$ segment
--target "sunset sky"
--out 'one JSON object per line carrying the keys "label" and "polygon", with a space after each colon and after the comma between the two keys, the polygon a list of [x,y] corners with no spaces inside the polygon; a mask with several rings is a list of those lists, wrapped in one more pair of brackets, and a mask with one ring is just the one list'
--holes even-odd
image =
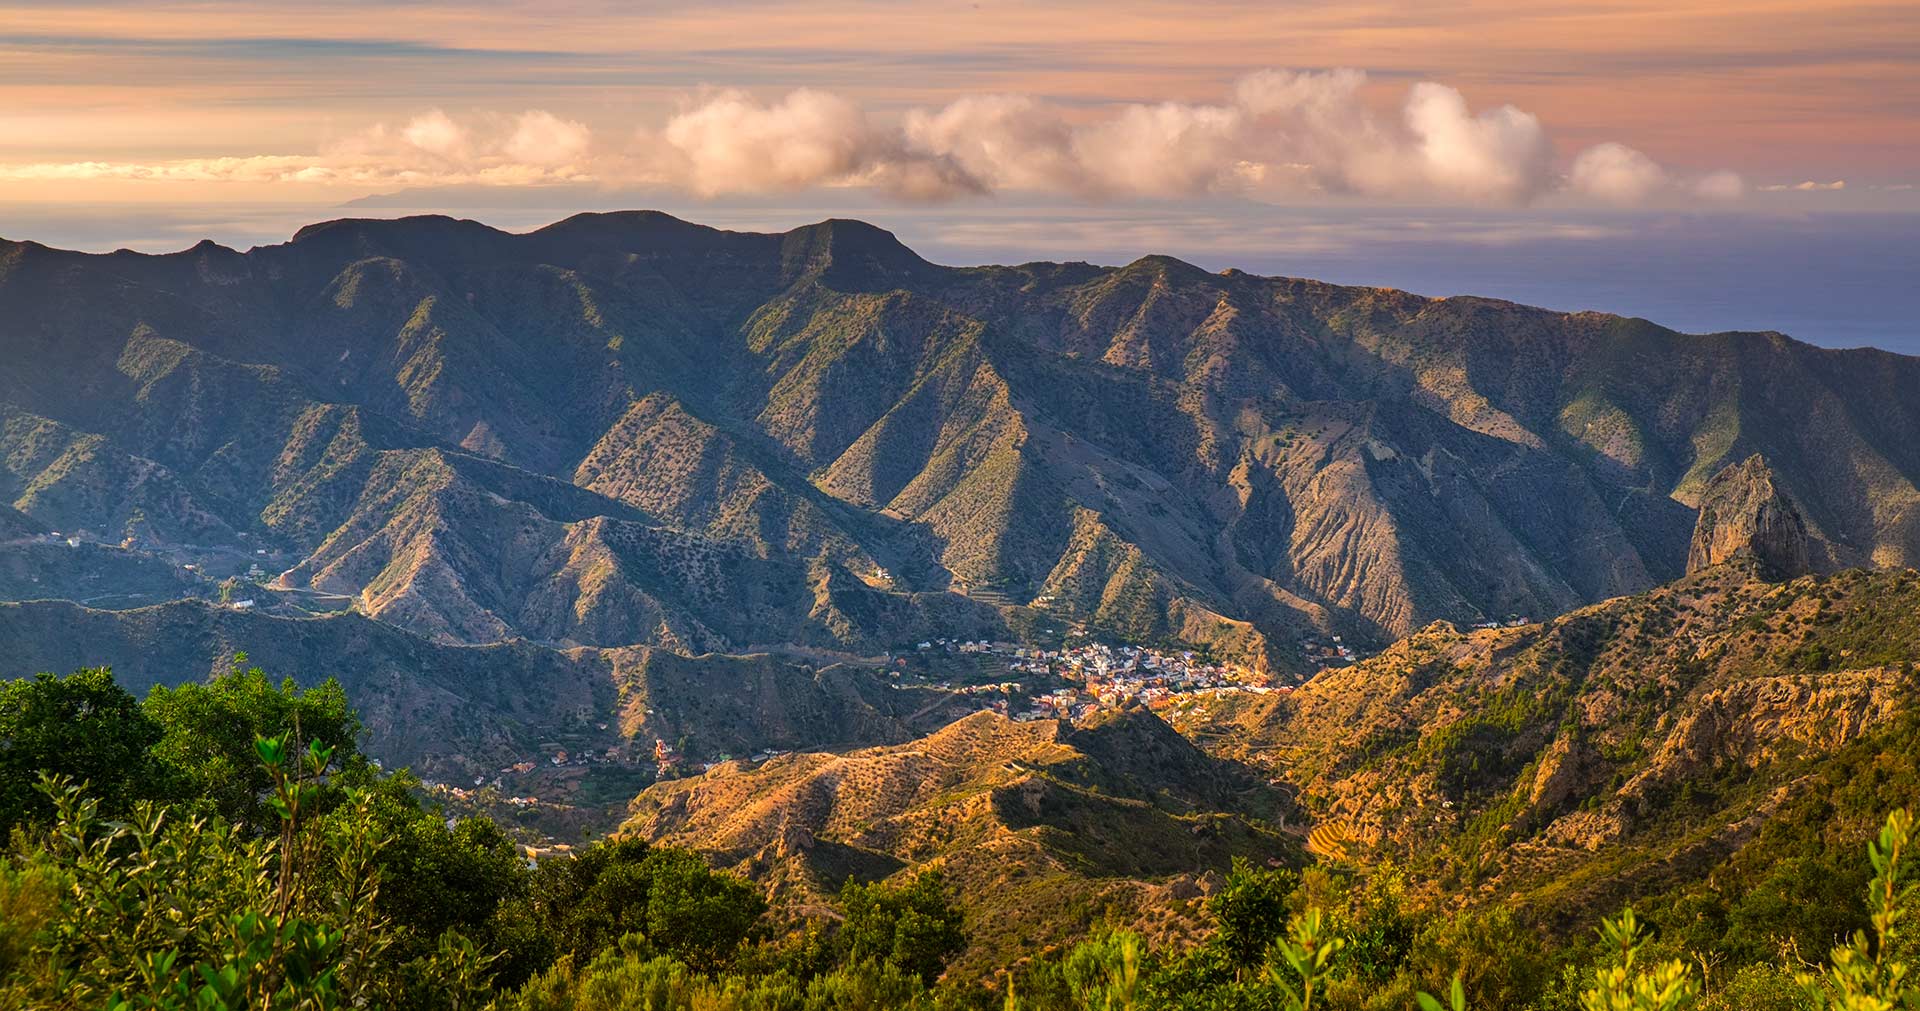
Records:
{"label": "sunset sky", "polygon": [[[204,235],[239,246],[282,240],[303,220],[353,213],[455,212],[521,228],[582,208],[645,205],[728,226],[779,227],[843,212],[870,217],[947,262],[1045,258],[1113,259],[1166,250],[1204,263],[1651,313],[1693,328],[1780,326],[1812,340],[1919,348],[1911,268],[1920,268],[1920,3],[1697,2],[1237,3],[774,3],[6,3],[0,0],[0,235],[85,248],[179,249]],[[1811,290],[1797,303],[1777,289],[1789,276]],[[1731,266],[1774,249],[1750,270]]]}

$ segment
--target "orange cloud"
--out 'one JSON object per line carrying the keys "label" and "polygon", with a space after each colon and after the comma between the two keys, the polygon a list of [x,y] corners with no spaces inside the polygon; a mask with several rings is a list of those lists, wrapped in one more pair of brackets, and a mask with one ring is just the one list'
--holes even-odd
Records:
{"label": "orange cloud", "polygon": [[[325,145],[312,157],[272,154],[141,162],[93,161],[0,165],[0,180],[281,183],[356,188],[403,185],[529,185],[584,182],[675,188],[705,197],[836,187],[868,187],[905,199],[934,200],[1018,190],[1101,198],[1162,198],[1224,193],[1274,199],[1320,193],[1387,199],[1520,204],[1559,190],[1618,204],[1678,194],[1667,171],[1643,153],[1615,142],[1598,145],[1579,154],[1566,181],[1554,171],[1551,142],[1540,119],[1509,104],[1475,112],[1458,89],[1427,81],[1408,87],[1395,113],[1381,116],[1363,97],[1368,77],[1359,71],[1293,72],[1266,70],[1241,78],[1222,102],[1121,103],[1089,118],[1028,95],[962,96],[940,107],[912,109],[890,124],[844,95],[804,88],[767,103],[737,89],[696,94],[660,125],[644,125],[610,142],[583,124],[543,110],[459,118],[434,108],[396,126],[381,124]],[[1737,196],[1738,178],[1721,173],[1708,191]]]}
{"label": "orange cloud", "polygon": [[[850,101],[889,130],[905,108],[944,112],[966,97],[1031,96],[1073,125],[1099,120],[1143,143],[1183,113],[1112,110],[1165,103],[1189,111],[1221,105],[1221,80],[1279,60],[1373,69],[1358,97],[1397,129],[1409,81],[1445,81],[1476,111],[1509,103],[1551,125],[1558,159],[1609,141],[1631,146],[1665,166],[1671,178],[1647,200],[1698,187],[1695,176],[1722,163],[1768,179],[1901,179],[1920,156],[1911,110],[1920,104],[1920,18],[1910,0],[1466,0],[1460,3],[1170,0],[1142,3],[868,0],[702,4],[558,3],[247,3],[213,0],[188,5],[0,3],[0,161],[15,165],[140,164],[240,153],[309,151],[351,135],[349,124],[398,120],[435,106],[462,123],[477,109],[541,109],[560,122],[589,125],[594,139],[625,138],[636,121],[663,125],[686,90],[715,82],[765,97],[805,87]],[[944,187],[953,180],[933,163],[893,161],[900,190]],[[1435,138],[1435,173],[1474,148],[1442,150],[1466,134]],[[1203,171],[1181,146],[1153,171]],[[1116,189],[1164,188],[1169,180],[1113,179]],[[1180,127],[1194,144],[1215,143],[1198,120]],[[1299,177],[1299,169],[1268,163],[1244,171]],[[1031,136],[1021,142],[1034,151],[1061,151]],[[533,162],[526,150],[506,153],[515,165]],[[527,141],[551,149],[559,137]]]}

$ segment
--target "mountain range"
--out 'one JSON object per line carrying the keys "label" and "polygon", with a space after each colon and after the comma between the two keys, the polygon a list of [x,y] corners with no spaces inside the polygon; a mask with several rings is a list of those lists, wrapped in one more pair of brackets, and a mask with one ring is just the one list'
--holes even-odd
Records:
{"label": "mountain range", "polygon": [[1775,334],[1682,335],[1641,320],[1200,269],[1162,256],[1115,268],[1076,263],[951,269],[926,262],[875,226],[834,220],[779,234],[734,233],[640,212],[577,216],[523,235],[441,217],[332,221],[245,253],[206,243],[173,255],[85,254],[0,242],[0,524],[69,533],[174,558],[265,560],[273,588],[339,595],[364,615],[449,644],[529,640],[561,648],[648,645],[688,654],[796,648],[868,657],[934,634],[1004,636],[1070,623],[1141,641],[1179,641],[1287,678],[1311,672],[1301,639],[1327,633],[1378,646],[1433,622],[1550,615],[1680,577],[1696,544],[1722,476],[1753,467],[1796,522],[1804,569],[1911,564],[1920,550],[1919,361],[1876,351],[1824,351]]}

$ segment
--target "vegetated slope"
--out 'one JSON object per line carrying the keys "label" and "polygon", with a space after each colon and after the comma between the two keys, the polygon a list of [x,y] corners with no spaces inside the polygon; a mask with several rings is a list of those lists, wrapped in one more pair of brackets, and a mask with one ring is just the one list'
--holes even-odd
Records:
{"label": "vegetated slope", "polygon": [[153,685],[196,681],[230,666],[237,651],[273,676],[294,676],[305,685],[335,676],[365,721],[369,754],[451,782],[545,755],[543,744],[593,751],[651,769],[656,739],[680,743],[690,761],[757,747],[801,748],[903,741],[953,712],[949,697],[934,691],[890,691],[870,669],[833,665],[819,670],[765,656],[679,656],[647,647],[553,649],[518,639],[483,645],[456,645],[434,641],[355,614],[303,619],[273,617],[191,600],[125,611],[93,610],[57,600],[0,605],[0,678],[105,665],[136,695]]}
{"label": "vegetated slope", "polygon": [[1206,756],[1145,709],[1132,709],[1077,727],[1055,721],[1015,722],[990,711],[975,713],[910,743],[841,753],[815,752],[774,757],[760,764],[729,763],[698,777],[659,783],[634,800],[626,830],[654,840],[692,846],[766,885],[775,898],[793,906],[820,901],[846,881],[940,869],[969,911],[970,948],[956,972],[983,971],[1078,935],[1110,915],[1159,935],[1192,929],[1184,910],[1235,856],[1289,860],[1298,848],[1283,832],[1285,801],[1245,768]]}
{"label": "vegetated slope", "polygon": [[[521,236],[450,218],[327,222],[245,254],[206,243],[172,256],[70,254],[29,243],[0,243],[0,351],[16,366],[0,377],[0,499],[36,523],[206,546],[245,539],[301,559],[284,577],[359,595],[367,613],[450,641],[539,640],[736,650],[770,641],[871,653],[954,619],[994,632],[1007,605],[1141,639],[1183,639],[1286,672],[1307,669],[1296,640],[1308,628],[1386,641],[1435,621],[1550,614],[1656,585],[1686,571],[1697,511],[1715,476],[1756,456],[1805,527],[1809,567],[1912,564],[1920,553],[1920,362],[1875,351],[1822,351],[1775,334],[1680,335],[1641,320],[1219,272],[1156,256],[1119,268],[1053,264],[957,269],[929,264],[872,225],[835,220],[774,235],[719,232],[649,212],[578,216]],[[898,599],[840,608],[821,594],[858,583]],[[744,593],[755,633],[703,601]]]}
{"label": "vegetated slope", "polygon": [[42,536],[7,542],[0,539],[0,600],[58,599],[93,602],[93,606],[113,608],[150,604],[194,595],[208,588],[175,565],[148,554],[87,544],[73,546]]}
{"label": "vegetated slope", "polygon": [[10,506],[0,506],[0,539],[10,542],[29,537],[44,532],[44,528],[27,516]]}
{"label": "vegetated slope", "polygon": [[[1354,841],[1355,859],[1410,861],[1453,897],[1517,899],[1550,916],[1568,918],[1705,877],[1747,847],[1782,810],[1825,803],[1829,767],[1884,748],[1901,721],[1920,711],[1920,572],[1857,570],[1769,583],[1760,562],[1746,559],[1708,568],[1648,593],[1612,600],[1533,627],[1462,632],[1438,623],[1356,666],[1323,672],[1287,697],[1216,710],[1185,726],[1221,752],[1272,765],[1296,785],[1311,817]],[[1832,833],[1868,832],[1880,813],[1859,809]]]}

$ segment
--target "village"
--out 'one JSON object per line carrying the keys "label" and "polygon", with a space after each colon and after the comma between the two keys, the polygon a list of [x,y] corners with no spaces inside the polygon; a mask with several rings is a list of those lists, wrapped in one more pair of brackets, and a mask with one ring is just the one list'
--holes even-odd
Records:
{"label": "village", "polygon": [[[1289,690],[1270,686],[1267,678],[1242,665],[1210,662],[1190,650],[1090,642],[1047,649],[987,641],[935,639],[918,643],[913,652],[916,663],[902,660],[891,671],[893,687],[925,686],[978,698],[981,706],[1022,722],[1046,719],[1083,720],[1100,711],[1138,704],[1160,709],[1186,696],[1240,692],[1264,694]],[[970,657],[986,662],[973,664],[974,672],[995,671],[1009,675],[1001,680],[943,677],[949,659]]]}

